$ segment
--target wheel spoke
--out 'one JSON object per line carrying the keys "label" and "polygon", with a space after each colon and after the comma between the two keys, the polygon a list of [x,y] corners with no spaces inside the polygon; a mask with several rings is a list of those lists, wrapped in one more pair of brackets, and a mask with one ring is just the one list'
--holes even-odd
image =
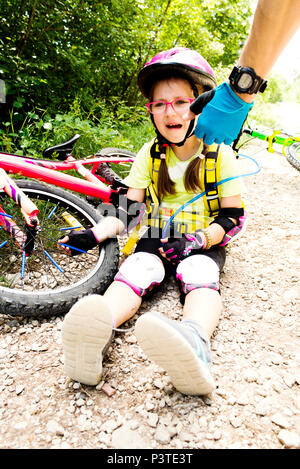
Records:
{"label": "wheel spoke", "polygon": [[[67,288],[72,286],[79,280],[89,274],[95,267],[99,261],[99,251],[86,254],[86,251],[71,247],[83,253],[75,259],[57,247],[57,243],[59,239],[73,229],[87,228],[92,226],[86,215],[77,208],[72,207],[66,200],[58,201],[48,196],[29,194],[39,208],[39,229],[34,241],[35,246],[31,255],[27,256],[22,252],[11,238],[5,240],[10,234],[0,229],[2,239],[0,239],[1,270],[0,285],[10,288],[18,288],[35,291],[47,288],[56,288],[60,287]],[[10,212],[6,216],[13,219],[20,228],[20,233],[25,225],[20,209],[7,196],[2,193],[1,198],[3,205],[3,210]],[[77,222],[75,226],[66,226],[66,216]]]}
{"label": "wheel spoke", "polygon": [[57,269],[61,272],[63,272],[63,271],[59,266],[50,255],[46,250],[43,251],[45,254],[50,260]]}

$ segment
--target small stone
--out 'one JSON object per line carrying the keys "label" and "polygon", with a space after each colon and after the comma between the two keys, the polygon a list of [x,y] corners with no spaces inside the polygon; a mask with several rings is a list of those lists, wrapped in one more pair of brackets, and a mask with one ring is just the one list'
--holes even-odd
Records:
{"label": "small stone", "polygon": [[19,385],[17,386],[16,387],[16,394],[18,395],[22,393],[25,388],[23,385]]}
{"label": "small stone", "polygon": [[248,405],[249,403],[249,399],[247,393],[242,393],[236,400],[237,404],[242,405]]}
{"label": "small stone", "polygon": [[271,362],[276,365],[278,365],[282,363],[282,357],[278,354],[273,353],[271,356]]}
{"label": "small stone", "polygon": [[258,290],[257,292],[257,296],[263,301],[267,301],[269,297],[267,293],[265,291],[261,290],[262,291]]}
{"label": "small stone", "polygon": [[161,426],[159,426],[154,434],[154,437],[157,442],[163,444],[168,444],[170,441],[170,434],[165,427]]}
{"label": "small stone", "polygon": [[283,378],[285,383],[288,387],[292,387],[296,381],[295,377],[291,376],[292,375],[288,375]]}
{"label": "small stone", "polygon": [[99,391],[103,388],[102,387],[104,384],[105,383],[103,379],[102,381],[100,381],[96,387],[96,390]]}
{"label": "small stone", "polygon": [[210,406],[212,405],[212,399],[210,399],[210,398],[206,396],[202,396],[202,401],[203,401],[205,405]]}
{"label": "small stone", "polygon": [[154,409],[155,407],[155,406],[152,401],[147,400],[145,403],[145,407],[147,411],[150,411]]}
{"label": "small stone", "polygon": [[111,441],[111,435],[106,433],[102,431],[101,431],[98,438],[100,443],[102,443],[106,445],[109,445]]}
{"label": "small stone", "polygon": [[216,394],[221,396],[222,397],[226,398],[227,396],[227,391],[225,389],[221,388],[217,388],[215,392],[216,392]]}
{"label": "small stone", "polygon": [[133,344],[137,343],[137,338],[133,335],[129,335],[129,336],[125,338],[127,339],[125,339],[127,343],[131,343]]}
{"label": "small stone", "polygon": [[117,389],[115,389],[107,383],[104,383],[101,388],[102,391],[109,397],[110,397],[115,394],[116,390]]}
{"label": "small stone", "polygon": [[283,428],[288,428],[290,427],[290,423],[289,422],[283,414],[277,413],[278,414],[274,414],[271,418],[271,421],[279,426]]}
{"label": "small stone", "polygon": [[63,436],[64,434],[64,430],[62,426],[56,421],[54,420],[50,420],[47,424],[47,432],[54,434],[58,436]]}
{"label": "small stone", "polygon": [[256,414],[259,415],[263,416],[267,415],[270,411],[268,404],[264,402],[264,400],[257,404],[257,405],[255,409]]}
{"label": "small stone", "polygon": [[153,413],[149,413],[147,421],[150,426],[154,428],[156,428],[157,424],[158,424],[158,420],[159,418],[157,414]]}
{"label": "small stone", "polygon": [[162,389],[164,388],[164,384],[162,380],[160,379],[155,379],[153,382],[154,386],[158,388],[158,389]]}
{"label": "small stone", "polygon": [[291,431],[285,430],[281,430],[278,435],[278,438],[280,442],[284,445],[289,448],[295,448],[299,449],[300,447],[300,436],[296,433]]}
{"label": "small stone", "polygon": [[182,432],[181,432],[179,436],[180,436],[180,440],[187,442],[189,442],[193,441],[194,437],[191,433],[184,431]]}
{"label": "small stone", "polygon": [[46,344],[42,344],[42,346],[41,344],[38,351],[40,352],[47,351],[48,350],[48,346]]}
{"label": "small stone", "polygon": [[111,442],[111,446],[116,449],[143,449],[147,448],[147,449],[151,448],[150,442],[143,439],[137,432],[132,430],[127,425],[115,430],[112,434]]}
{"label": "small stone", "polygon": [[39,350],[39,345],[37,343],[33,343],[31,347],[31,350],[35,352],[38,352]]}
{"label": "small stone", "polygon": [[129,424],[129,428],[132,430],[136,430],[139,426],[139,422],[136,420],[131,420]]}
{"label": "small stone", "polygon": [[77,401],[76,399],[76,403],[77,407],[83,407],[81,406],[85,405],[85,400],[81,398],[80,397]]}
{"label": "small stone", "polygon": [[238,417],[233,417],[229,419],[229,420],[231,424],[234,428],[239,428],[242,424],[242,420]]}
{"label": "small stone", "polygon": [[213,439],[217,441],[218,440],[220,440],[222,436],[222,433],[218,430],[216,430],[213,434]]}
{"label": "small stone", "polygon": [[77,426],[79,430],[79,431],[83,432],[85,431],[89,431],[91,428],[91,424],[88,420],[86,416],[87,415],[80,415],[77,420]]}
{"label": "small stone", "polygon": [[27,422],[23,421],[19,422],[18,422],[13,425],[13,428],[17,430],[25,430],[25,429],[27,426]]}
{"label": "small stone", "polygon": [[101,425],[101,430],[106,432],[107,433],[111,433],[122,425],[122,423],[123,423],[121,419],[110,419],[103,423],[102,427]]}

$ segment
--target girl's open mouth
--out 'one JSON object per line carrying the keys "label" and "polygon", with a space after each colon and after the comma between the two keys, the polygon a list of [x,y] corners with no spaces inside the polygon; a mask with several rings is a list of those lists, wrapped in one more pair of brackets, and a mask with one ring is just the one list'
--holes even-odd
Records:
{"label": "girl's open mouth", "polygon": [[165,126],[169,129],[180,129],[182,128],[182,124],[168,124]]}

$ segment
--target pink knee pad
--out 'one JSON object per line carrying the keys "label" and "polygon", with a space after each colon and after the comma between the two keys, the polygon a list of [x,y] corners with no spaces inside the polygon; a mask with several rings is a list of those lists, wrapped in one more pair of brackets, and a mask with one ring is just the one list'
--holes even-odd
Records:
{"label": "pink knee pad", "polygon": [[186,294],[193,290],[201,288],[209,288],[218,291],[219,289],[219,269],[215,261],[207,256],[199,254],[187,258],[182,261],[177,268],[176,277],[181,283],[182,292]]}
{"label": "pink knee pad", "polygon": [[158,285],[163,281],[165,274],[165,270],[162,262],[156,255],[144,252],[139,252],[131,255],[124,261],[114,279],[116,281],[122,282],[126,284],[139,296],[145,295],[154,285]]}

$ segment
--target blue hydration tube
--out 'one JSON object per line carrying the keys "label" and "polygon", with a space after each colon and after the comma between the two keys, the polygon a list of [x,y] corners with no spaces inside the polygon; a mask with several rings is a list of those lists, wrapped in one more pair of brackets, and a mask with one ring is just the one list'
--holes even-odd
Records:
{"label": "blue hydration tube", "polygon": [[[261,170],[261,168],[259,164],[254,158],[247,155],[241,154],[237,154],[237,157],[242,157],[247,158],[254,162],[257,168],[257,170],[253,172],[243,174],[226,178],[216,183],[215,183],[213,187],[216,187],[220,185],[235,179],[246,177],[258,174]],[[170,217],[165,226],[162,233],[162,238],[166,237],[167,230],[169,226],[172,222],[176,215],[186,208],[189,205],[204,196],[208,191],[203,191],[203,192],[197,195],[181,206],[176,210],[174,214]]]}

